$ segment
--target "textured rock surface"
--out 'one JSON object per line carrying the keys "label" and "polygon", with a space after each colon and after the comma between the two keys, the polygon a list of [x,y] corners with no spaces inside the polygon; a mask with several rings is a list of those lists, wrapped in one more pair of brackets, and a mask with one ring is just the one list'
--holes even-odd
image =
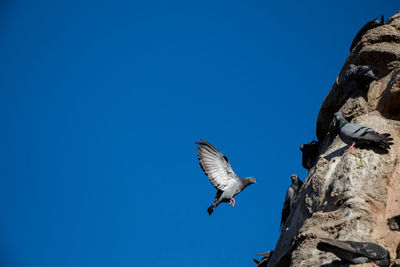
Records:
{"label": "textured rock surface", "polygon": [[[400,232],[390,230],[387,219],[400,214],[400,51],[400,12],[387,21],[385,25],[373,29],[367,32],[355,47],[345,63],[339,77],[349,64],[370,65],[379,78],[366,88],[359,88],[349,85],[340,84],[337,79],[322,105],[317,121],[317,135],[320,146],[316,164],[310,169],[309,174],[300,192],[294,208],[287,221],[286,226],[278,241],[268,266],[336,266],[332,262],[338,259],[333,254],[321,252],[315,248],[319,237],[347,240],[375,242],[389,250],[392,260],[398,258],[397,252],[400,241]],[[395,141],[388,152],[371,149],[361,149],[357,148],[344,152],[346,146],[329,127],[333,117],[333,113],[340,110],[348,120],[373,128],[381,133],[390,133]],[[369,263],[356,266],[371,266]]]}

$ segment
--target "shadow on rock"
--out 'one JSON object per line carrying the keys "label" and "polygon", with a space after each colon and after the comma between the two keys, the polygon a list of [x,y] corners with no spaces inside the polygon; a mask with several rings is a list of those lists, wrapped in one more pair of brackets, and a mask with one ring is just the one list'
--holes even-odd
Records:
{"label": "shadow on rock", "polygon": [[357,148],[371,150],[378,154],[382,155],[387,154],[390,152],[385,148],[381,147],[377,147],[364,145],[356,145],[355,147]]}
{"label": "shadow on rock", "polygon": [[348,146],[345,146],[332,152],[324,157],[325,159],[329,161],[334,158],[342,155],[347,147]]}
{"label": "shadow on rock", "polygon": [[342,267],[349,266],[349,263],[339,260],[336,260],[332,262],[327,264],[323,264],[319,267],[337,267],[341,266]]}
{"label": "shadow on rock", "polygon": [[[355,145],[355,148],[361,149],[365,149],[374,151],[376,153],[382,155],[387,154],[390,152],[386,148],[369,146],[365,145]],[[349,146],[345,146],[341,148],[332,152],[324,157],[325,159],[329,161],[334,158],[340,156],[342,156],[345,151],[348,147]]]}

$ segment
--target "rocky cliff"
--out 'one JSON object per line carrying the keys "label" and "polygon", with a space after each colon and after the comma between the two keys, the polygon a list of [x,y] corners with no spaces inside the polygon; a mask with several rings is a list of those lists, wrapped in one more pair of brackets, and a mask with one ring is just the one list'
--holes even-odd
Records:
{"label": "rocky cliff", "polygon": [[[375,242],[389,250],[392,260],[399,258],[400,231],[391,231],[386,220],[400,213],[400,11],[384,24],[367,31],[353,48],[343,67],[321,107],[317,121],[318,152],[285,226],[267,266],[336,266],[332,262],[338,259],[335,255],[317,250],[316,245],[320,237],[347,240]],[[340,111],[350,121],[370,127],[381,133],[390,133],[395,142],[389,151],[355,148],[345,151],[346,146],[330,127],[335,111]],[[370,66],[378,78],[364,87],[356,86],[343,82],[344,73],[350,64]],[[370,263],[356,266],[371,266]]]}

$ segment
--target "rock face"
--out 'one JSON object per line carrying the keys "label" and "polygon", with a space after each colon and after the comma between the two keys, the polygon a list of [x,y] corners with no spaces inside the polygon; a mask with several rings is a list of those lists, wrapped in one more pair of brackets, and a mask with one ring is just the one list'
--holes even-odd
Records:
{"label": "rock face", "polygon": [[[318,154],[315,164],[310,170],[287,221],[285,228],[278,241],[268,266],[338,266],[331,262],[339,259],[332,254],[319,251],[316,247],[319,238],[323,237],[335,239],[377,243],[389,250],[392,260],[399,257],[400,232],[390,230],[387,219],[400,214],[400,11],[383,25],[367,31],[353,49],[345,63],[339,76],[323,103],[317,120]],[[336,111],[340,111],[349,121],[370,127],[381,133],[390,133],[394,140],[390,150],[385,153],[371,149],[354,148],[345,152],[346,146],[329,126]],[[362,88],[339,83],[341,76],[349,64],[370,66],[379,79]],[[369,263],[356,266],[371,266]]]}

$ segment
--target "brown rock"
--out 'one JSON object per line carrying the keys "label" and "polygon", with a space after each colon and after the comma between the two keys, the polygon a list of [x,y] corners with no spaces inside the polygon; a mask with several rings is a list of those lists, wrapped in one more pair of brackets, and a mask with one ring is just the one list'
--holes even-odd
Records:
{"label": "brown rock", "polygon": [[400,118],[400,69],[398,66],[391,74],[389,80],[385,83],[386,87],[382,93],[382,97],[379,102],[378,107],[381,112],[392,118]]}
{"label": "brown rock", "polygon": [[[317,135],[319,144],[319,150],[315,165],[311,168],[292,211],[287,220],[286,226],[277,243],[273,254],[267,266],[318,266],[331,263],[337,259],[335,255],[317,250],[316,245],[320,237],[378,243],[389,251],[393,260],[399,257],[400,231],[390,231],[387,219],[400,214],[400,68],[397,67],[400,61],[400,12],[388,20],[387,24],[366,32],[345,63],[343,69],[351,63],[371,66],[380,79],[371,83],[366,91],[342,85],[336,82],[322,104],[317,121]],[[339,110],[353,122],[370,127],[381,133],[390,133],[395,142],[387,153],[372,150],[355,148],[345,152],[346,145],[333,132],[330,126],[334,112]],[[369,264],[356,266],[371,266]]]}
{"label": "brown rock", "polygon": [[[389,19],[385,25],[374,28],[368,31],[363,36],[346,61],[341,72],[338,77],[343,75],[343,71],[350,64],[371,66],[378,77],[392,76],[395,72],[400,63],[400,13]],[[361,97],[368,101],[368,96],[361,90],[356,90],[350,86],[343,86],[336,81],[341,79],[337,79],[324,101],[321,107],[317,120],[317,137],[319,141],[322,141],[326,135],[334,113],[344,106],[347,100],[354,98]],[[382,106],[378,109],[390,116],[397,116],[399,109],[397,103],[399,103],[400,96],[398,83],[394,81],[394,86],[391,86],[391,99],[385,104],[387,108]],[[369,106],[358,110],[354,116],[367,113],[374,110]],[[369,90],[375,90],[370,87],[380,81],[371,83]],[[387,87],[389,80],[385,83],[379,85]]]}

